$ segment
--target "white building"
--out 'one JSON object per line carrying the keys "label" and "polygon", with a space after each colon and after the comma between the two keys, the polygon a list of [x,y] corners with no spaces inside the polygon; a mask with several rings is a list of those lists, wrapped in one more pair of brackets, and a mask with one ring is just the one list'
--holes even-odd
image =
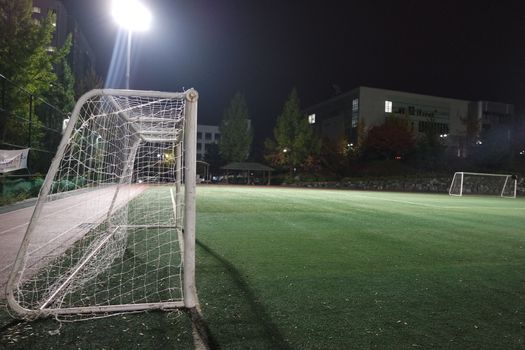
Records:
{"label": "white building", "polygon": [[336,140],[345,139],[352,143],[356,143],[358,138],[357,127],[359,120],[363,122],[367,131],[374,126],[381,125],[387,116],[408,116],[414,133],[418,138],[431,128],[447,136],[447,144],[458,147],[458,156],[462,155],[461,149],[466,133],[466,118],[473,115],[477,117],[480,122],[480,136],[492,127],[504,125],[511,125],[514,113],[513,105],[503,103],[479,101],[471,101],[390,90],[366,87],[359,87],[350,91],[308,108],[304,112],[308,117],[309,122],[319,135],[325,138]]}
{"label": "white building", "polygon": [[200,160],[204,159],[209,144],[217,144],[220,139],[220,132],[218,126],[210,125],[200,125],[200,123],[197,127],[197,159]]}

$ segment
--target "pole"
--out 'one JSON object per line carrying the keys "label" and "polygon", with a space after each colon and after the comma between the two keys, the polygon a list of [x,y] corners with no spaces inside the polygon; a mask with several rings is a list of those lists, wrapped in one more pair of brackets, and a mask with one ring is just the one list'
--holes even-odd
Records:
{"label": "pole", "polygon": [[198,95],[195,90],[189,90],[187,93],[186,115],[184,135],[184,141],[186,149],[184,156],[184,172],[185,204],[184,208],[185,212],[184,225],[184,253],[183,262],[184,272],[183,276],[184,304],[188,309],[197,306],[197,299],[195,281],[195,220],[196,172],[196,147],[197,125],[197,105]]}
{"label": "pole", "polygon": [[130,90],[130,74],[131,54],[131,49],[132,35],[132,31],[128,29],[127,42],[127,55],[126,74],[126,89]]}
{"label": "pole", "polygon": [[33,106],[33,95],[30,95],[29,100],[29,119],[28,134],[28,138],[27,145],[28,143],[28,148],[31,148],[32,129],[32,124]]}

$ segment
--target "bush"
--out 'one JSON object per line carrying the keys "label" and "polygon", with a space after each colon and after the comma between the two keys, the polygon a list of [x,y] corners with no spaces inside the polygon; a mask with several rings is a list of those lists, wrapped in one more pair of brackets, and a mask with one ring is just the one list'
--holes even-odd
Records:
{"label": "bush", "polygon": [[21,178],[14,180],[6,180],[2,185],[2,194],[0,202],[0,205],[5,205],[13,203],[29,198],[38,196],[39,191],[43,183],[43,178],[25,179]]}
{"label": "bush", "polygon": [[37,178],[32,181],[32,185],[30,190],[30,194],[33,198],[34,197],[38,196],[40,190],[44,182],[45,181],[41,178]]}

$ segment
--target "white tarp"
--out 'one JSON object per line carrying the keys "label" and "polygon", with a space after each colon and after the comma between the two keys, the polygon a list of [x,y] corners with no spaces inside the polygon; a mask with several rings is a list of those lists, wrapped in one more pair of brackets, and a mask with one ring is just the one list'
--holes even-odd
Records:
{"label": "white tarp", "polygon": [[29,149],[22,149],[20,150],[0,150],[0,173],[4,173],[14,171],[20,169],[27,168],[27,161]]}

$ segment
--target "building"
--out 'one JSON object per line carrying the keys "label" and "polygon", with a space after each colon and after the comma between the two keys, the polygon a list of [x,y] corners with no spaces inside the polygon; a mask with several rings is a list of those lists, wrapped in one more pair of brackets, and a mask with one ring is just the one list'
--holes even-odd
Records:
{"label": "building", "polygon": [[72,34],[72,45],[69,57],[69,63],[74,75],[77,80],[81,79],[86,73],[95,68],[95,56],[88,42],[80,29],[76,20],[71,17],[62,2],[57,0],[33,0],[32,16],[35,21],[42,21],[50,12],[56,15],[56,19],[54,25],[56,28],[53,36],[51,45],[47,51],[54,51],[64,45],[68,35]]}
{"label": "building", "polygon": [[419,94],[399,91],[365,87],[359,87],[350,91],[308,108],[304,109],[310,123],[320,137],[336,141],[343,139],[353,144],[358,142],[358,124],[363,122],[365,131],[375,126],[381,125],[388,116],[403,116],[408,117],[413,131],[416,137],[422,137],[429,130],[436,130],[442,135],[448,145],[455,148],[459,157],[465,156],[464,147],[467,134],[466,120],[470,117],[476,118],[481,126],[477,136],[481,141],[487,131],[502,126],[508,126],[512,123],[514,112],[513,105],[502,103],[479,101],[472,101]]}
{"label": "building", "polygon": [[218,144],[221,135],[218,126],[210,125],[197,125],[197,160],[203,160],[207,150],[210,144]]}

